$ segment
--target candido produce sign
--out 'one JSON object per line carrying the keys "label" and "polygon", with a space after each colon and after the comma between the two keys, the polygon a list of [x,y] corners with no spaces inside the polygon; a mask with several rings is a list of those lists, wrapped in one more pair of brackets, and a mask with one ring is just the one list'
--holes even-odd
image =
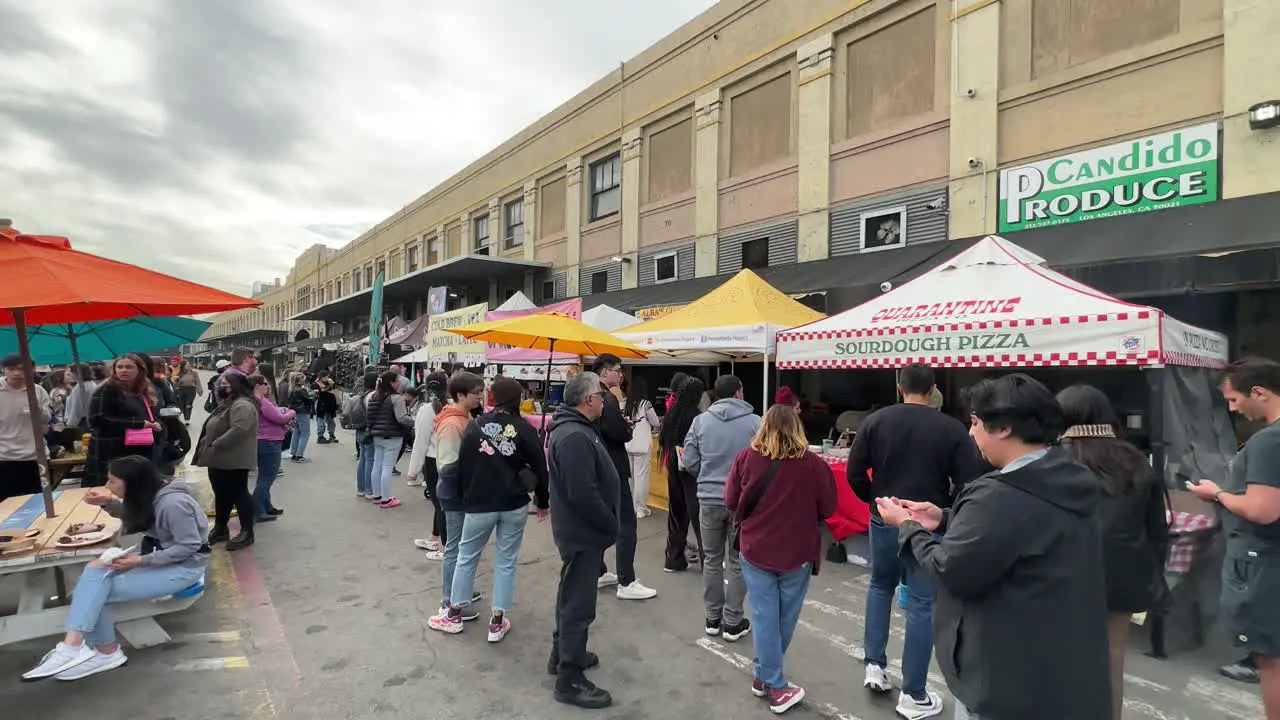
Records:
{"label": "candido produce sign", "polygon": [[1217,200],[1219,192],[1219,148],[1217,123],[1209,123],[1066,155],[999,171],[999,232],[1006,232],[1165,209]]}

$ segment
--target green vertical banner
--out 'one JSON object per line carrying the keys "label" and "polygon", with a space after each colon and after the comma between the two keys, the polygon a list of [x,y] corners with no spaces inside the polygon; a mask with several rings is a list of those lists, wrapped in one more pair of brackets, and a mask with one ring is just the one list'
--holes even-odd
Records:
{"label": "green vertical banner", "polygon": [[382,336],[383,296],[385,278],[384,273],[378,272],[373,287],[369,320],[369,365],[378,366],[380,356]]}

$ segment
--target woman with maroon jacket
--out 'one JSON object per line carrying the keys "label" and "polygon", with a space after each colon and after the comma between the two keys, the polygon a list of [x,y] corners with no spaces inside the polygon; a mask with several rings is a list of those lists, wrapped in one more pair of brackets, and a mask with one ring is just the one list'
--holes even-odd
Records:
{"label": "woman with maroon jacket", "polygon": [[752,694],[768,698],[772,712],[779,715],[799,703],[806,693],[801,687],[788,683],[783,672],[783,658],[794,634],[811,575],[817,573],[822,550],[820,529],[822,522],[834,512],[837,499],[834,475],[822,459],[810,452],[798,413],[791,405],[775,404],[766,414],[749,447],[738,454],[725,485],[725,504],[735,521],[742,573],[747,586],[755,650]]}

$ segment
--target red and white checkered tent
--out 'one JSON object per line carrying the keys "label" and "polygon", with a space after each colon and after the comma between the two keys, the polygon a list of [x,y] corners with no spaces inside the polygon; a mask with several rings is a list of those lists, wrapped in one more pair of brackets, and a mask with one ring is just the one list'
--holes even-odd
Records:
{"label": "red and white checkered tent", "polygon": [[1228,359],[1226,337],[1176,321],[1157,308],[1123,302],[1051,270],[1043,259],[1000,237],[990,236],[917,278],[849,311],[777,334],[777,365],[781,368],[837,369],[852,368],[893,368],[916,362],[941,367],[1144,366],[1167,364],[1202,367],[1223,367]]}

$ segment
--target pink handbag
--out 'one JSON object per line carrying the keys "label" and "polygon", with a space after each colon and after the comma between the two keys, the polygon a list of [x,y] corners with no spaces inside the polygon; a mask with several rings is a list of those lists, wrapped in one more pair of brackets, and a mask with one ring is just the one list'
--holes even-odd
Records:
{"label": "pink handbag", "polygon": [[[128,447],[149,447],[154,445],[155,441],[154,429],[148,427],[136,429],[126,429],[124,435],[124,445]],[[144,397],[143,401],[149,421],[154,422],[150,407]]]}

